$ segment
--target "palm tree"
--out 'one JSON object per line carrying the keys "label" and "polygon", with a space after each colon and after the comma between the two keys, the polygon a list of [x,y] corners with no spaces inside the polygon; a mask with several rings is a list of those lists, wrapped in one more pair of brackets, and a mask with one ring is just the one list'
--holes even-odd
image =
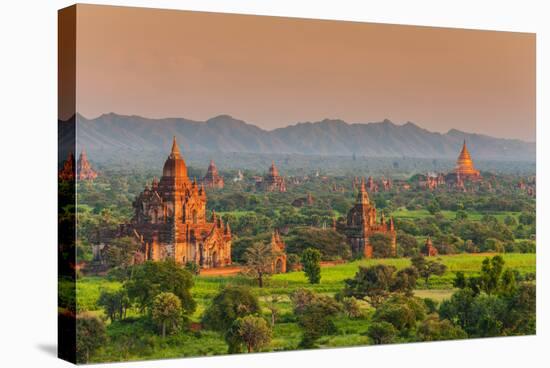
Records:
{"label": "palm tree", "polygon": [[271,248],[271,245],[259,242],[257,242],[245,250],[244,257],[246,261],[245,270],[246,273],[258,280],[258,286],[263,288],[263,278],[273,272],[273,268],[274,254]]}

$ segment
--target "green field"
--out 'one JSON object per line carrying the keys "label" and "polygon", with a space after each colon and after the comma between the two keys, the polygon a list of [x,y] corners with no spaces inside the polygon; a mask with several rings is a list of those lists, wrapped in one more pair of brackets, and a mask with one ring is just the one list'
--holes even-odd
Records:
{"label": "green field", "polygon": [[[430,212],[427,210],[408,210],[404,208],[400,208],[397,210],[392,212],[392,216],[395,218],[410,219],[416,219],[425,218],[431,216]],[[477,221],[481,220],[483,216],[488,214],[495,217],[502,222],[506,216],[510,216],[518,219],[520,212],[505,211],[501,211],[492,213],[483,213],[472,211],[466,211],[468,218],[473,221]],[[456,211],[445,210],[441,210],[440,213],[447,219],[451,220],[456,218]]]}
{"label": "green field", "polygon": [[[300,340],[301,332],[295,321],[289,296],[291,292],[299,288],[307,288],[318,292],[332,295],[342,289],[345,279],[353,277],[359,266],[367,266],[379,263],[392,265],[400,269],[410,265],[410,260],[405,258],[391,259],[362,260],[340,265],[322,268],[321,284],[310,286],[302,272],[293,272],[271,276],[263,289],[256,288],[252,280],[239,275],[228,277],[214,277],[196,276],[192,294],[197,302],[197,309],[191,317],[192,321],[198,322],[212,297],[225,285],[250,285],[259,297],[265,317],[270,316],[266,304],[271,295],[278,295],[279,318],[274,328],[273,339],[268,350],[272,351],[296,349]],[[108,326],[108,333],[111,343],[98,351],[93,360],[97,362],[109,360],[115,361],[223,354],[227,353],[227,347],[221,334],[209,331],[191,332],[183,332],[163,339],[152,333],[146,318],[137,316],[136,311],[130,311],[128,320],[113,323]],[[461,254],[437,257],[448,267],[444,275],[431,278],[427,289],[420,280],[415,295],[424,298],[431,298],[439,302],[449,297],[453,292],[452,281],[456,272],[461,271],[471,276],[479,272],[482,260],[490,254]],[[368,327],[372,310],[365,302],[363,306],[366,317],[357,319],[337,318],[338,334],[324,337],[319,341],[320,347],[331,347],[369,344],[369,340],[364,334]],[[96,305],[97,300],[102,289],[115,289],[121,287],[120,282],[110,281],[104,277],[83,277],[77,281],[77,304],[80,311],[86,310],[99,315],[104,314]],[[536,254],[503,254],[507,267],[517,270],[522,274],[535,272]]]}

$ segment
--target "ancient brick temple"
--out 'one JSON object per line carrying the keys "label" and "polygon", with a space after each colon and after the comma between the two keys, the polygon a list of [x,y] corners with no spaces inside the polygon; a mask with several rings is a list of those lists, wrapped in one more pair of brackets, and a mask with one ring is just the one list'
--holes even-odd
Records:
{"label": "ancient brick temple", "polygon": [[91,180],[95,179],[99,175],[92,168],[87,158],[86,152],[82,150],[75,170],[75,158],[73,153],[69,153],[68,157],[63,164],[63,168],[59,172],[59,178],[62,180],[73,180],[75,176],[75,171],[78,180]]}
{"label": "ancient brick temple", "polygon": [[424,176],[423,175],[419,175],[419,185],[424,188],[431,190],[435,190],[439,187],[447,185],[446,184],[446,179],[444,174],[440,173],[437,174],[433,173],[429,173]]}
{"label": "ancient brick temple", "polygon": [[371,177],[373,176],[369,176],[367,180],[366,188],[369,192],[374,193],[378,192],[378,185],[375,183],[373,178]]}
{"label": "ancient brick temple", "polygon": [[370,202],[364,179],[361,183],[358,196],[355,204],[348,213],[346,223],[336,226],[346,235],[352,249],[353,256],[359,256],[368,258],[372,258],[373,254],[373,249],[369,238],[373,235],[378,233],[390,235],[391,240],[391,254],[396,255],[397,246],[396,241],[396,233],[392,217],[387,225],[383,214],[378,222],[377,217],[376,208]]}
{"label": "ancient brick temple", "polygon": [[308,192],[306,196],[307,197],[301,197],[294,200],[291,204],[295,207],[311,206],[314,204],[315,200],[313,196]]}
{"label": "ancient brick temple", "polygon": [[287,263],[286,246],[279,233],[276,229],[272,234],[271,243],[272,252],[276,255],[272,264],[272,273],[285,273],[286,271]]}
{"label": "ancient brick temple", "polygon": [[79,157],[77,168],[77,175],[79,180],[91,180],[95,179],[98,175],[92,168],[87,158],[87,154],[86,153],[83,149]]}
{"label": "ancient brick temple", "polygon": [[224,186],[224,178],[219,175],[218,170],[213,160],[211,160],[207,170],[207,172],[203,180],[205,187],[209,188],[222,189]]}
{"label": "ancient brick temple", "polygon": [[382,182],[383,190],[386,191],[390,191],[392,189],[393,185],[393,183],[391,179],[386,179],[382,178]]}
{"label": "ancient brick temple", "polygon": [[286,192],[286,185],[285,178],[279,175],[278,169],[276,167],[273,160],[267,175],[261,180],[257,181],[256,184],[257,189],[269,192]]}
{"label": "ancient brick temple", "polygon": [[73,153],[71,152],[63,163],[63,168],[59,171],[58,176],[60,180],[65,181],[69,181],[74,180],[75,176],[75,158]]}
{"label": "ancient brick temple", "polygon": [[174,137],[172,148],[163,168],[163,174],[160,180],[153,179],[151,186],[146,185],[144,190],[136,199],[133,204],[135,213],[131,223],[127,227],[127,231],[137,236],[142,245],[141,251],[145,260],[161,260],[170,258],[181,264],[188,262],[194,262],[203,268],[221,267],[231,264],[231,242],[232,238],[229,224],[224,225],[223,221],[214,214],[209,222],[206,215],[206,192],[203,186],[189,180],[186,165]]}
{"label": "ancient brick temple", "polygon": [[430,237],[428,237],[424,246],[422,250],[421,249],[421,254],[425,255],[426,256],[436,256],[438,255],[438,251],[433,245],[432,241]]}

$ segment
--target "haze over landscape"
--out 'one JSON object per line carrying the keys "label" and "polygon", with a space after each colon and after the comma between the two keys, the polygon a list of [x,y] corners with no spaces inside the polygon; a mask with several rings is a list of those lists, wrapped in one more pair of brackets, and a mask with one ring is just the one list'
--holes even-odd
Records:
{"label": "haze over landscape", "polygon": [[[206,121],[218,115],[227,114],[269,131],[272,137],[283,133],[276,129],[302,122],[330,119],[351,122],[380,122],[387,118],[400,124],[411,121],[432,132],[441,133],[452,141],[447,132],[453,129],[503,138],[511,138],[535,142],[535,34],[315,20],[146,9],[82,5],[78,7],[77,94],[77,110],[86,117],[94,118],[109,112],[155,118],[182,117],[196,121]],[[287,131],[297,132],[307,127],[300,124]],[[440,148],[441,153],[448,154],[447,148]]]}
{"label": "haze over landscape", "polygon": [[294,154],[300,155],[378,157],[455,159],[464,139],[467,140],[472,153],[477,159],[504,161],[535,161],[535,144],[518,140],[496,138],[484,135],[474,134],[453,129],[444,134],[428,131],[411,122],[399,126],[388,120],[373,123],[353,124],[340,120],[324,120],[316,122],[305,122],[269,131],[227,115],[221,115],[205,121],[196,121],[183,118],[153,119],[109,113],[94,119],[88,119],[81,115],[78,116],[78,142],[97,159],[119,156],[122,152],[126,152],[125,156],[134,157],[130,152],[137,152],[163,155],[173,136],[177,137],[184,152],[223,153]]}

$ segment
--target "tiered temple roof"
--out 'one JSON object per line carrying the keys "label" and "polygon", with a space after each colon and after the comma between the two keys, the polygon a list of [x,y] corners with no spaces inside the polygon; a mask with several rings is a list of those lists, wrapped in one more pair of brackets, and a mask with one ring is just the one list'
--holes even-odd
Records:
{"label": "tiered temple roof", "polygon": [[370,237],[375,234],[386,234],[390,236],[391,240],[390,249],[388,253],[396,255],[396,233],[393,218],[387,223],[383,214],[378,221],[376,208],[371,204],[364,179],[362,179],[356,203],[348,213],[346,223],[342,228],[347,237],[354,255],[369,258],[373,257],[373,248],[370,242]]}
{"label": "tiered temple roof", "polygon": [[466,140],[464,140],[462,149],[457,160],[455,171],[456,174],[462,177],[480,177],[480,171],[476,170],[474,166],[473,161],[469,152],[466,144]]}
{"label": "tiered temple roof", "polygon": [[128,226],[128,233],[136,235],[142,244],[141,250],[144,260],[161,260],[170,258],[181,264],[188,262],[194,262],[202,268],[222,267],[231,264],[231,231],[229,226],[213,213],[209,222],[206,213],[206,192],[203,185],[197,184],[196,180],[190,182],[187,172],[187,168],[174,136],[171,151],[163,167],[163,174],[159,182],[155,177],[150,185],[146,185],[144,190],[136,199],[134,203],[135,214],[131,222]]}
{"label": "tiered temple roof", "polygon": [[213,160],[211,160],[206,174],[203,180],[204,185],[208,188],[213,188],[222,189],[224,186],[224,178],[219,175],[218,170]]}

